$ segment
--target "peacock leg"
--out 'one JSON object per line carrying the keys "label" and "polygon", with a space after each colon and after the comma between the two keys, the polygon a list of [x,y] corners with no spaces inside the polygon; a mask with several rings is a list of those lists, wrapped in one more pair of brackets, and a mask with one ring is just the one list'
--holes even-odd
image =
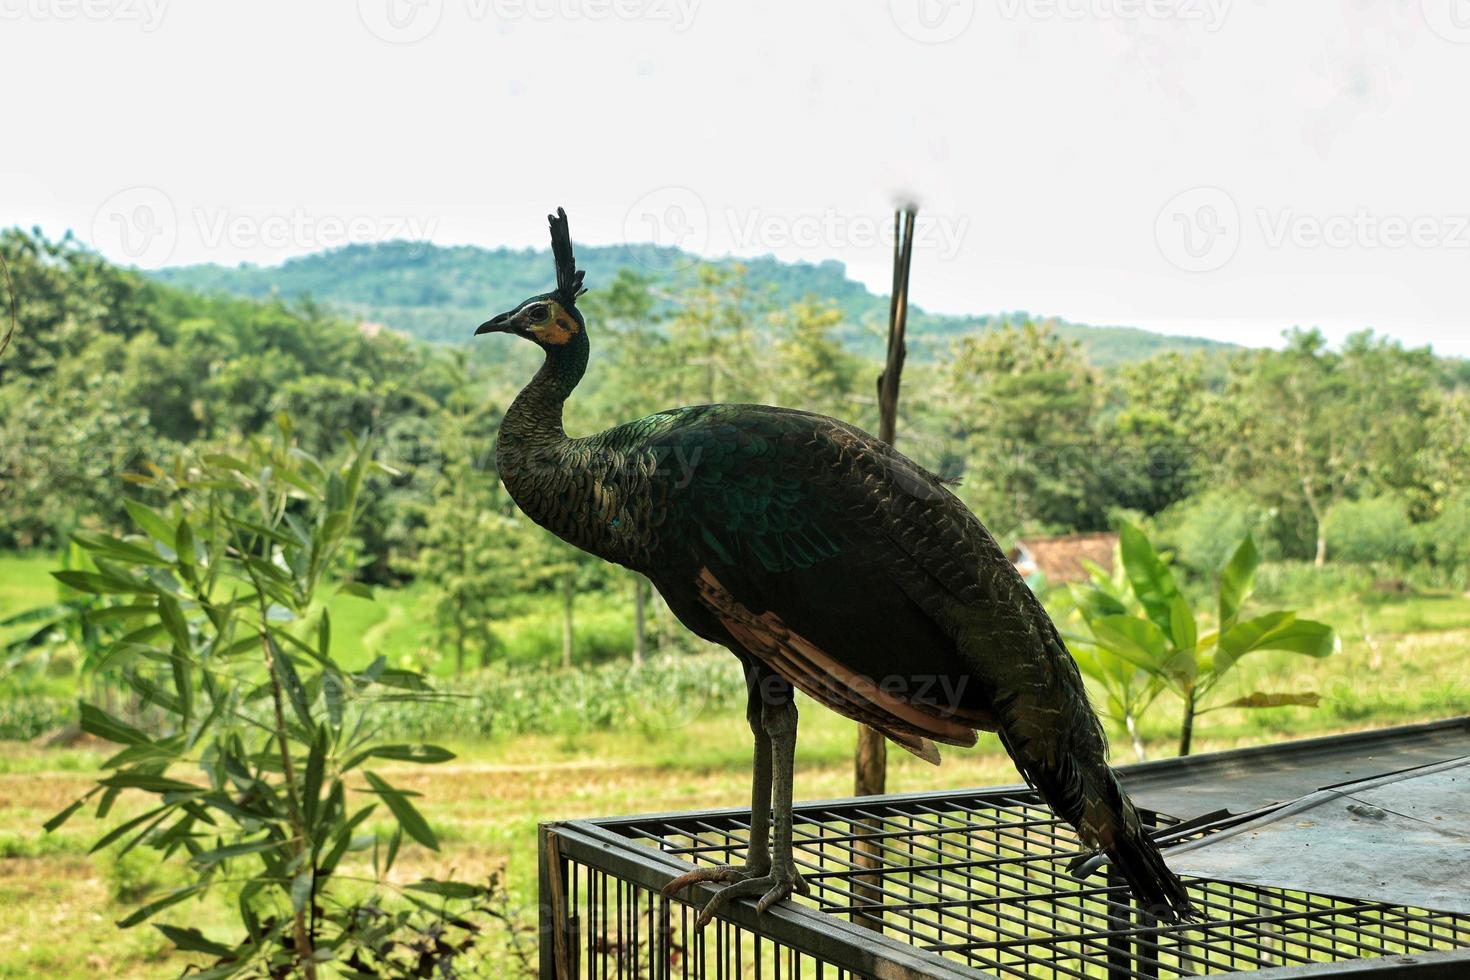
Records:
{"label": "peacock leg", "polygon": [[772,783],[772,759],[771,740],[762,722],[762,701],[758,668],[751,668],[747,676],[748,689],[747,720],[754,738],[752,778],[750,835],[745,864],[741,866],[730,865],[702,867],[675,878],[664,887],[662,894],[669,896],[696,883],[707,882],[732,883],[767,875],[770,869],[770,818]]}
{"label": "peacock leg", "polygon": [[774,836],[768,873],[757,875],[743,874],[728,880],[733,880],[707,903],[698,918],[697,925],[702,928],[722,907],[738,897],[758,897],[757,912],[763,912],[795,891],[808,895],[808,886],[795,867],[792,837],[792,808],[797,712],[789,687],[785,687],[785,697],[769,699],[770,689],[768,685],[767,700],[762,703],[761,726],[768,737],[770,746],[770,780],[774,817]]}

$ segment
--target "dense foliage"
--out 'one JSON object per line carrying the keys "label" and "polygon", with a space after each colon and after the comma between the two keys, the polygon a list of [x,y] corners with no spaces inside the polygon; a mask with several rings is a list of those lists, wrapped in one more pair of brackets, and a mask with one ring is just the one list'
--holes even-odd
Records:
{"label": "dense foliage", "polygon": [[[0,549],[57,549],[73,531],[115,531],[125,524],[117,480],[151,463],[167,468],[181,451],[234,443],[265,431],[279,413],[289,414],[304,450],[327,455],[344,432],[373,432],[382,466],[364,481],[361,518],[344,552],[358,580],[382,585],[417,580],[434,586],[433,641],[466,665],[493,661],[499,651],[495,623],[531,591],[565,597],[568,622],[575,598],[592,590],[634,595],[629,577],[561,550],[530,527],[498,488],[492,447],[501,411],[535,365],[527,345],[433,346],[371,324],[348,322],[349,296],[389,308],[414,306],[415,268],[451,278],[457,332],[546,284],[546,256],[399,245],[344,250],[238,276],[283,283],[282,294],[319,288],[337,313],[306,298],[243,299],[193,293],[110,265],[72,241],[10,231],[0,239],[19,296],[20,332],[0,366]],[[1209,578],[1247,533],[1269,558],[1411,561],[1455,581],[1464,580],[1470,468],[1470,368],[1364,332],[1335,350],[1313,331],[1293,331],[1282,350],[1175,351],[1101,368],[1060,324],[1026,319],[947,335],[920,317],[912,325],[916,344],[939,355],[909,362],[897,438],[907,452],[949,478],[1004,543],[1017,535],[1108,529],[1124,518],[1144,521],[1185,577]],[[593,250],[587,263],[629,265],[603,274],[585,300],[595,348],[593,369],[569,407],[568,430],[581,433],[674,405],[713,400],[767,402],[818,410],[875,430],[874,361],[857,341],[872,325],[826,265],[802,273],[767,262],[679,265],[675,256],[632,249]],[[185,270],[168,278],[214,288],[236,282],[220,270]],[[796,289],[830,287],[835,300],[792,297]]]}
{"label": "dense foliage", "polygon": [[[89,702],[79,706],[82,730],[119,746],[94,788],[46,824],[52,831],[93,798],[103,819],[125,789],[155,796],[157,805],[108,829],[93,850],[121,841],[121,855],[141,846],[189,868],[191,880],[125,915],[118,926],[134,926],[189,900],[221,888],[236,899],[244,934],[222,942],[179,918],[155,926],[181,950],[204,954],[212,964],[200,977],[316,975],[329,962],[352,976],[453,975],[452,964],[475,946],[477,928],[464,910],[489,896],[482,885],[425,879],[399,887],[387,878],[404,837],[435,850],[439,840],[410,797],[372,767],[394,760],[431,765],[454,757],[439,746],[380,742],[375,710],[381,703],[429,698],[422,677],[377,660],[361,671],[345,670],[334,657],[330,616],[320,596],[342,576],[336,562],[355,520],[370,452],[354,445],[341,466],[324,466],[283,431],[274,440],[253,439],[236,454],[213,454],[178,472],[157,471],[145,484],[168,503],[159,509],[128,500],[132,526],[125,535],[77,534],[96,570],[55,573],[73,591],[114,600],[86,614],[113,633],[93,671],[120,678],[153,714],[152,724],[140,728]],[[375,831],[369,821],[377,812],[392,816],[392,833]]]}

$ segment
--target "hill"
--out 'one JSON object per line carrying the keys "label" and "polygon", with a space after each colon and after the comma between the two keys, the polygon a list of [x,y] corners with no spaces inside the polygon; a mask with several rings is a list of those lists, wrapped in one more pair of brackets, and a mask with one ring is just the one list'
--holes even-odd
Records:
{"label": "hill", "polygon": [[[431,341],[462,341],[487,314],[499,311],[546,287],[551,260],[544,249],[491,249],[398,241],[378,244],[354,245],[295,258],[277,266],[205,264],[164,269],[151,274],[161,281],[193,290],[255,298],[309,296],[351,317],[385,324],[398,331]],[[765,257],[716,260],[718,265],[744,264],[750,286],[781,304],[815,296],[838,304],[846,317],[843,340],[858,353],[879,354],[889,301],[849,277],[842,262],[789,263]],[[1105,366],[1143,359],[1165,351],[1226,350],[1232,345],[1196,338],[1170,336],[1128,327],[1099,327],[1057,322],[1057,333],[1079,342],[1093,364]],[[617,268],[632,268],[674,288],[697,260],[693,255],[671,248],[650,245],[578,246],[581,264],[605,277]],[[953,338],[1026,315],[942,316],[911,306],[910,329],[918,357]]]}

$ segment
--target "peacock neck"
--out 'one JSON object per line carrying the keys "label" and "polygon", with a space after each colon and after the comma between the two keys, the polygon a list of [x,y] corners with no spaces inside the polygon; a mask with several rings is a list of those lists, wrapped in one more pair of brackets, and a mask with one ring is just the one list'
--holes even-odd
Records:
{"label": "peacock neck", "polygon": [[548,348],[545,360],[536,374],[512,402],[500,425],[499,452],[544,449],[567,441],[563,423],[563,408],[565,401],[580,381],[587,367],[589,346],[584,332],[578,332],[567,344]]}

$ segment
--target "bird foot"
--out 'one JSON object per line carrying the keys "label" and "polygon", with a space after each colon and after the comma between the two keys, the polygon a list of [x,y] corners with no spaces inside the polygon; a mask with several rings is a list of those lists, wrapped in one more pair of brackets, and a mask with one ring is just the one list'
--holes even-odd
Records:
{"label": "bird foot", "polygon": [[776,903],[790,896],[794,891],[803,895],[810,895],[810,888],[804,878],[793,868],[783,870],[778,868],[767,874],[761,874],[744,867],[721,866],[700,868],[674,879],[661,892],[666,898],[695,883],[722,883],[726,885],[705,904],[696,921],[697,928],[703,928],[720,909],[736,898],[759,896],[756,907],[758,913],[763,913]]}

